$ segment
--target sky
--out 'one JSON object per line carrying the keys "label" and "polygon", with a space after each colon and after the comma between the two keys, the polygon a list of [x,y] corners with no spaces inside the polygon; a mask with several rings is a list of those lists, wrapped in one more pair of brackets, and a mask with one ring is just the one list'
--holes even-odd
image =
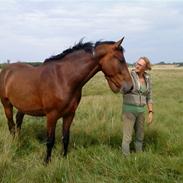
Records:
{"label": "sky", "polygon": [[94,43],[99,40],[104,41],[117,41],[123,37],[125,38],[122,44],[125,50],[125,57],[128,63],[134,63],[140,56],[146,56],[150,59],[152,63],[167,62],[183,62],[183,1],[173,0],[140,0],[90,0],[6,0],[0,0],[0,63],[6,62],[8,58],[12,62],[22,61],[23,62],[41,62],[50,56],[58,54],[78,43],[81,38],[84,38],[84,42],[90,41]]}

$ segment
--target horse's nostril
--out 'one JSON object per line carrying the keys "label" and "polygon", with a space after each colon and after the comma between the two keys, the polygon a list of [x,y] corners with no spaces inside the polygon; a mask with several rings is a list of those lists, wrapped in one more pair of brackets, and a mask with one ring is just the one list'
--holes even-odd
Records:
{"label": "horse's nostril", "polygon": [[130,93],[133,89],[133,85],[127,85],[127,83],[124,83],[124,84],[120,91],[124,94]]}
{"label": "horse's nostril", "polygon": [[126,93],[130,93],[133,89],[133,85],[130,87],[129,88],[126,92]]}

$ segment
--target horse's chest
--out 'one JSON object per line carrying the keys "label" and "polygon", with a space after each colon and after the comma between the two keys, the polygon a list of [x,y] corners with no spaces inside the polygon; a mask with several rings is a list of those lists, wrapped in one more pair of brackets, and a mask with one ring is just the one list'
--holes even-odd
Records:
{"label": "horse's chest", "polygon": [[71,112],[73,113],[73,111],[74,113],[77,108],[80,100],[80,97],[76,95],[77,96],[70,97],[65,106],[63,109],[63,111],[64,113]]}

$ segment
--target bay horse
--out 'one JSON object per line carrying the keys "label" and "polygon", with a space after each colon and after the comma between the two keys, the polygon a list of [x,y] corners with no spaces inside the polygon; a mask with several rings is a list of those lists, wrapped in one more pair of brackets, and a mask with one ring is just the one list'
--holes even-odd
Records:
{"label": "bay horse", "polygon": [[[66,50],[59,54],[46,59],[42,65],[35,67],[28,64],[18,63],[13,63],[6,66],[0,73],[0,97],[8,123],[10,133],[14,136],[16,132],[19,133],[22,125],[23,118],[25,114],[35,116],[46,116],[47,124],[47,151],[45,161],[47,164],[51,159],[51,154],[55,139],[55,131],[57,120],[62,117],[63,119],[62,136],[64,155],[65,156],[68,150],[70,126],[73,120],[77,108],[81,98],[82,88],[90,78],[91,78],[99,71],[103,72],[109,86],[113,92],[128,92],[132,86],[132,81],[127,66],[123,52],[123,49],[121,45],[123,38],[117,42],[111,41],[99,41],[94,44],[90,42],[84,43],[81,41],[73,47]],[[13,107],[17,108],[16,119],[16,126],[13,119]]]}

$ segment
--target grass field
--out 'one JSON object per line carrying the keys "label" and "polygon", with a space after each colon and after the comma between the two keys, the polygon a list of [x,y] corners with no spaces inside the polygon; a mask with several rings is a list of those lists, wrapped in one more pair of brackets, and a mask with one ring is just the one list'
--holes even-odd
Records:
{"label": "grass field", "polygon": [[60,155],[62,150],[61,141],[61,126],[62,122],[60,119],[57,124],[55,149],[53,151],[52,162],[47,166],[43,166],[43,160],[45,153],[46,130],[45,129],[45,118],[25,117],[20,138],[13,141],[9,133],[5,117],[1,105],[0,110],[0,183],[54,183],[58,182],[77,183],[136,183],[179,183],[183,182],[183,83],[183,69],[156,69],[152,71],[154,107],[154,120],[152,126],[145,125],[145,137],[144,152],[139,154],[133,153],[127,158],[123,157],[121,150],[122,124],[121,116],[122,98],[121,94],[113,94],[110,90],[102,74],[98,74],[87,83],[83,90],[83,96],[71,128],[71,137],[68,157],[64,158]]}

